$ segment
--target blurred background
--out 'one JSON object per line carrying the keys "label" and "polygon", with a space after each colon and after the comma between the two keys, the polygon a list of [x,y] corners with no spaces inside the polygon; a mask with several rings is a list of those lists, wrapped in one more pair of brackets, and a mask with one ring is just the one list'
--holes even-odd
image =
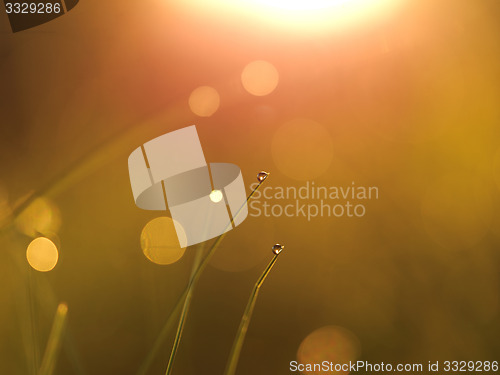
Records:
{"label": "blurred background", "polygon": [[[238,367],[237,374],[288,374],[290,361],[306,362],[364,360],[374,363],[424,363],[439,360],[499,360],[500,178],[500,3],[496,0],[356,0],[312,2],[246,1],[110,1],[82,0],[70,13],[35,28],[12,34],[6,15],[0,17],[0,245],[0,374],[35,374],[40,365],[58,304],[65,301],[68,308],[66,329],[55,374],[137,374],[186,285],[196,252],[205,251],[212,242],[178,250],[165,212],[143,211],[135,206],[129,182],[127,157],[137,146],[160,135],[195,123],[208,162],[231,162],[241,167],[248,194],[259,170],[272,173],[263,187],[300,187],[310,181],[319,186],[378,186],[378,199],[365,200],[366,214],[361,217],[252,216],[226,236],[197,287],[174,369],[174,374],[222,374],[250,290],[272,256],[271,246],[278,242],[287,246],[261,290]],[[171,330],[147,368],[146,374],[164,374],[173,336]],[[272,197],[270,204],[284,203]]]}

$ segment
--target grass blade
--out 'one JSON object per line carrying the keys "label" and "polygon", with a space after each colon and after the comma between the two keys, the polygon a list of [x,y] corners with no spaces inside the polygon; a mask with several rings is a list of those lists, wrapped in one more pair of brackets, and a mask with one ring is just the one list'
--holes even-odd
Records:
{"label": "grass blade", "polygon": [[[184,302],[179,320],[177,329],[168,364],[167,363],[166,375],[171,373],[176,354],[179,346],[187,316],[190,306],[193,293],[193,288],[189,288],[186,296]],[[201,262],[201,257],[202,253],[201,248],[196,257],[194,262],[190,279],[190,284]]]}
{"label": "grass blade", "polygon": [[278,257],[284,247],[280,245],[275,245],[273,248],[274,256],[260,277],[257,281],[251,294],[243,315],[231,350],[224,374],[227,375],[234,375],[236,370],[242,348],[248,328],[256,302],[260,288],[276,262]]}
{"label": "grass blade", "polygon": [[[167,367],[167,371],[171,371],[174,359],[182,333],[182,329],[189,309],[191,297],[187,297],[193,293],[194,288],[202,273],[208,264],[212,256],[225,236],[229,232],[225,232],[218,237],[210,248],[207,254],[203,259],[197,268],[192,271],[192,276],[188,285],[181,296],[176,303],[166,322],[146,358],[142,364],[137,374],[138,375],[146,375],[153,360],[156,356],[159,350],[174,322],[174,318],[179,314],[181,314],[178,324],[178,328],[172,351],[174,355],[171,354]],[[259,180],[259,183],[252,191],[246,199],[246,203],[250,200],[266,179],[264,178]],[[244,206],[242,206],[233,217],[230,224],[232,226],[233,221],[238,215]],[[187,304],[185,300],[189,300]],[[178,345],[174,345],[176,341]]]}
{"label": "grass blade", "polygon": [[58,306],[46,348],[38,374],[41,375],[52,375],[54,371],[55,366],[58,357],[64,331],[66,320],[67,313],[68,309],[66,304],[62,303],[58,305]]}

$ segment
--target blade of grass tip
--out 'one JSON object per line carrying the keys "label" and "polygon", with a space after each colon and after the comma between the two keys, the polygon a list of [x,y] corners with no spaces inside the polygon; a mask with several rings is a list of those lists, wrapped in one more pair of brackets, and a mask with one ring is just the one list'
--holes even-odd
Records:
{"label": "blade of grass tip", "polygon": [[[58,305],[58,301],[53,288],[48,280],[49,279],[42,278],[37,280],[36,286],[44,293],[35,293],[36,299],[36,303],[44,317],[53,315],[53,307]],[[71,327],[65,326],[65,330],[62,344],[61,345],[61,350],[64,350],[71,365],[72,365],[76,375],[87,375],[87,373],[83,366],[83,364],[75,344],[71,330]],[[35,370],[34,375],[38,372],[40,364],[38,364]],[[25,258],[22,257],[23,261],[21,266],[25,267]],[[33,271],[30,266],[30,271],[36,274],[37,271]]]}
{"label": "blade of grass tip", "polygon": [[276,262],[279,255],[285,246],[277,244],[273,246],[274,256],[260,277],[257,281],[251,294],[243,315],[231,350],[224,374],[225,375],[234,375],[237,367],[241,351],[248,328],[256,302],[260,288]]}
{"label": "blade of grass tip", "polygon": [[[206,267],[213,254],[226,234],[228,232],[225,232],[217,238],[199,265],[194,271],[188,285],[176,303],[173,309],[169,315],[156,340],[146,358],[139,369],[136,375],[146,375],[153,360],[156,356],[166,336],[173,324],[174,317],[181,313],[181,303],[186,300],[187,296],[192,293],[197,281]],[[228,226],[231,227],[235,219],[267,178],[270,173],[262,171],[258,174],[257,178],[259,182],[257,186],[252,191],[248,196],[244,205],[242,205],[236,213]],[[186,309],[186,313],[182,319],[185,319],[189,305],[184,303],[182,307]],[[183,322],[179,321],[179,325],[184,324]],[[169,366],[167,364],[167,372]],[[182,334],[182,329],[179,333]],[[170,363],[170,369],[172,366]]]}
{"label": "blade of grass tip", "polygon": [[68,309],[66,304],[62,303],[58,305],[58,306],[51,331],[49,337],[47,345],[42,361],[38,375],[52,375],[54,371],[55,366],[58,357],[64,331],[66,320],[67,313]]}

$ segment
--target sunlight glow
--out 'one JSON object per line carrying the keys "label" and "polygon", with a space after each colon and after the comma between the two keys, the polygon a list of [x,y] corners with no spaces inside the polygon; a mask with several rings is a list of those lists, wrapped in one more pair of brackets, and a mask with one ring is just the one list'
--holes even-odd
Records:
{"label": "sunlight glow", "polygon": [[331,7],[336,6],[340,6],[353,0],[256,0],[263,4],[278,8],[284,9],[295,10],[301,10],[322,9]]}
{"label": "sunlight glow", "polygon": [[235,23],[239,25],[245,25],[247,21],[249,27],[256,21],[265,23],[292,31],[305,32],[313,32],[343,29],[364,24],[370,24],[371,20],[382,17],[404,0],[287,0],[215,0],[208,2],[204,0],[186,0],[177,6],[183,7],[189,13],[198,13],[205,16],[210,13],[217,21]]}

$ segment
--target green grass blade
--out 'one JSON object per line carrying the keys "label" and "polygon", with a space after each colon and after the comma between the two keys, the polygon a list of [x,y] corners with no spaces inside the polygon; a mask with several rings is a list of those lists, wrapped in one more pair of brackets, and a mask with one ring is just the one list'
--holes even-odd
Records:
{"label": "green grass blade", "polygon": [[[193,293],[194,288],[202,273],[208,264],[212,256],[225,236],[229,232],[225,232],[218,237],[210,248],[208,252],[199,265],[194,271],[188,285],[181,296],[176,303],[166,322],[146,358],[139,369],[137,375],[146,375],[151,365],[167,335],[174,323],[174,319],[179,313],[181,316],[178,325],[178,327],[184,324],[186,318],[190,303],[186,304],[185,302],[189,295]],[[253,190],[246,199],[246,204],[250,200],[266,179],[263,179]],[[171,354],[171,358],[167,366],[167,371],[171,371],[173,359]],[[231,221],[230,226],[238,215],[244,206],[242,206],[236,213]],[[183,331],[178,328],[177,332],[180,332],[179,338],[174,339],[174,345],[175,341],[179,342]],[[178,345],[172,348],[177,352]],[[185,314],[182,314],[184,307],[186,310]]]}
{"label": "green grass blade", "polygon": [[240,355],[251,318],[257,299],[260,288],[276,262],[280,253],[275,254],[273,258],[257,281],[251,294],[246,307],[239,326],[229,357],[224,374],[227,375],[234,375],[236,370]]}
{"label": "green grass blade", "polygon": [[41,375],[52,375],[54,371],[57,361],[59,354],[59,350],[62,342],[62,338],[64,331],[66,320],[67,313],[68,309],[66,304],[61,303],[58,307],[56,313],[46,348],[38,374]]}

